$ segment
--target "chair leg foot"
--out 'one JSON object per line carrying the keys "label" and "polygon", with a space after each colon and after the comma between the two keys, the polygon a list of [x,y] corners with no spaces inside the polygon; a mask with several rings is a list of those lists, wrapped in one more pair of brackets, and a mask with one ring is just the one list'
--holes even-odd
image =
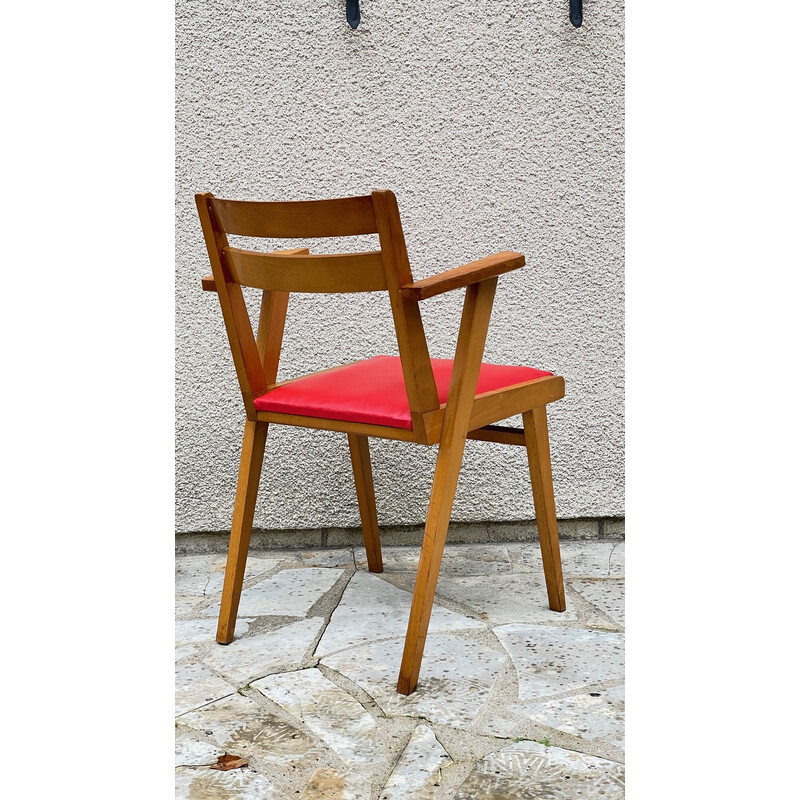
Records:
{"label": "chair leg foot", "polygon": [[348,434],[348,441],[361,520],[369,571],[373,573],[381,573],[383,569],[379,530],[377,516],[368,441],[367,436],[352,434]]}
{"label": "chair leg foot", "polygon": [[268,428],[268,423],[247,420],[245,427],[226,568],[216,639],[218,643],[227,644],[233,640],[237,615],[251,534],[254,511]]}
{"label": "chair leg foot", "polygon": [[555,611],[562,612],[566,610],[566,603],[561,561],[551,467],[546,411],[545,406],[523,413],[524,430],[540,545],[550,608]]}

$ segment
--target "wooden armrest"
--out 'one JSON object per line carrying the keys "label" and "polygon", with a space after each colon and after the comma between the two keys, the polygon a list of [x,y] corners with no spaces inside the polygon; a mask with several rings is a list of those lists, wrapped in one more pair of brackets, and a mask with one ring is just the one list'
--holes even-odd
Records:
{"label": "wooden armrest", "polygon": [[[288,249],[269,252],[269,255],[309,255],[309,248],[292,248]],[[202,290],[216,292],[217,290],[215,280],[212,274],[201,279]]]}
{"label": "wooden armrest", "polygon": [[419,301],[452,290],[466,287],[471,284],[485,280],[521,267],[525,264],[525,258],[522,254],[510,251],[504,251],[499,253],[444,272],[434,276],[401,287],[401,294],[405,299]]}

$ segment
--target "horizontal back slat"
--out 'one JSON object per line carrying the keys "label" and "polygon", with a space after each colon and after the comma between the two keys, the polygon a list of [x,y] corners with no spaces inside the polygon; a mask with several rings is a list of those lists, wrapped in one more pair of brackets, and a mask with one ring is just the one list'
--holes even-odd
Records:
{"label": "horizontal back slat", "polygon": [[247,286],[269,290],[291,292],[329,292],[336,293],[378,291],[388,289],[380,251],[326,255],[275,255],[226,247],[223,251],[230,275],[234,282]]}
{"label": "horizontal back slat", "polygon": [[371,195],[328,200],[281,202],[238,201],[215,198],[211,199],[214,210],[222,227],[227,234],[246,236],[272,238],[308,238],[357,235],[377,233],[377,228]]}

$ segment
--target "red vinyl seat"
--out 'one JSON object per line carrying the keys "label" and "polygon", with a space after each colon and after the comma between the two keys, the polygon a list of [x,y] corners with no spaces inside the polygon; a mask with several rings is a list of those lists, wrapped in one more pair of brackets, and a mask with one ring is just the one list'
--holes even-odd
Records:
{"label": "red vinyl seat", "polygon": [[[378,356],[307,376],[282,385],[255,399],[254,405],[257,410],[372,424],[412,430],[412,423],[400,357]],[[478,394],[551,375],[552,373],[524,366],[504,366],[482,363],[476,390]],[[447,401],[454,360],[430,358],[440,404]]]}

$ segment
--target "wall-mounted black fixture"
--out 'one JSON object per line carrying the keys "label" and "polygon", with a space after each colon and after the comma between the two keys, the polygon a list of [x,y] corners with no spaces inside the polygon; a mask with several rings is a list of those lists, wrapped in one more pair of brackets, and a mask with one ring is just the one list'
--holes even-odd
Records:
{"label": "wall-mounted black fixture", "polygon": [[582,24],[582,0],[570,0],[569,9],[569,18],[574,27],[579,28]]}
{"label": "wall-mounted black fixture", "polygon": [[349,26],[353,29],[357,28],[360,22],[360,11],[359,0],[346,0],[346,16]]}

